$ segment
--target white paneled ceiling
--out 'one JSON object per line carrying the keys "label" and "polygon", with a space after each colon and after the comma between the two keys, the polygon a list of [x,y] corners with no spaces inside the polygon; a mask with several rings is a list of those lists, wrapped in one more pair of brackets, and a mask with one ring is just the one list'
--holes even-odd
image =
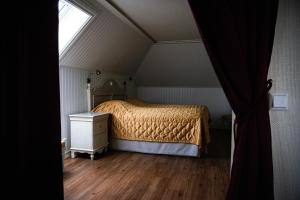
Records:
{"label": "white paneled ceiling", "polygon": [[[60,60],[60,65],[72,67],[76,67],[88,70],[93,70],[98,69],[107,72],[128,75],[135,75],[137,71],[138,84],[143,85],[175,85],[183,82],[185,86],[204,85],[208,87],[212,87],[218,84],[207,55],[202,47],[199,49],[202,42],[195,22],[187,0],[77,0],[93,2],[98,14],[93,21],[88,26],[67,52],[63,56]],[[160,41],[175,41],[174,40],[188,44],[185,45],[175,45],[167,44],[163,45]],[[165,82],[169,79],[161,75],[166,75],[171,71],[176,72],[172,80]],[[200,82],[195,74],[206,74]],[[149,50],[153,43],[153,39],[158,43]],[[176,54],[177,60],[172,59]],[[200,43],[193,46],[193,42]],[[148,80],[150,76],[154,80]],[[200,68],[197,63],[201,64]],[[160,71],[164,72],[159,75]],[[150,39],[147,35],[151,35]]]}
{"label": "white paneled ceiling", "polygon": [[154,40],[159,41],[182,40],[199,40],[200,36],[195,22],[187,0],[106,0],[115,5],[151,36]]}
{"label": "white paneled ceiling", "polygon": [[92,70],[99,69],[107,72],[131,75],[135,73],[148,50],[152,46],[152,41],[140,33],[129,26],[109,11],[94,0],[89,0],[94,2],[97,7],[97,15],[80,36],[72,45],[70,49],[66,52],[60,60],[60,65],[80,68],[88,70]]}
{"label": "white paneled ceiling", "polygon": [[216,87],[220,87],[220,85],[203,43],[200,41],[198,42],[183,43],[179,42],[157,43],[152,46],[136,73],[135,78],[136,84],[139,86],[152,86],[182,87],[204,87],[209,88]]}

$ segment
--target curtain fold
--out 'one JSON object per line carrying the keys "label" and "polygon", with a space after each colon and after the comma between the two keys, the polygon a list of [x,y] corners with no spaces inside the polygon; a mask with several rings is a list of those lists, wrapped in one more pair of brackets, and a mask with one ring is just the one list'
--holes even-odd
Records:
{"label": "curtain fold", "polygon": [[1,65],[0,81],[1,95],[0,102],[1,112],[0,131],[1,137],[0,141],[1,157],[0,174],[1,172],[1,194],[3,198],[12,199],[45,199],[58,200],[63,199],[63,180],[60,138],[60,112],[59,89],[58,46],[58,0],[43,0],[41,1],[5,1],[1,2],[1,29],[0,33]]}
{"label": "curtain fold", "polygon": [[222,86],[229,102],[236,116],[235,124],[237,125],[235,142],[235,146],[231,177],[229,188],[227,194],[227,199],[274,199],[273,182],[273,174],[271,140],[271,133],[269,115],[268,91],[272,85],[271,80],[267,80],[268,70],[272,51],[278,5],[278,0],[242,0],[205,0],[201,1],[195,0],[188,0],[202,38],[215,71]]}

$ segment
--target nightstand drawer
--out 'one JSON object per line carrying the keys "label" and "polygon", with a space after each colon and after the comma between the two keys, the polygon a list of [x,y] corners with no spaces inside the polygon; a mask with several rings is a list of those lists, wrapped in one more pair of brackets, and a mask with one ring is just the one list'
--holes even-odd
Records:
{"label": "nightstand drawer", "polygon": [[99,133],[106,132],[107,128],[107,121],[105,120],[99,120],[101,121],[96,121],[93,126],[93,131],[94,135],[101,134]]}

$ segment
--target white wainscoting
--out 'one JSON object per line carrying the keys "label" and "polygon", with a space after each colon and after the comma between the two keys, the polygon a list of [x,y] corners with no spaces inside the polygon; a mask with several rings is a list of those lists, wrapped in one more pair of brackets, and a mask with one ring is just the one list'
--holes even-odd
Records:
{"label": "white wainscoting", "polygon": [[222,115],[227,114],[231,114],[231,108],[222,89],[223,88],[192,88],[170,87],[138,87],[137,92],[137,96],[141,99],[148,102],[159,103],[182,104],[202,104],[208,106],[211,116],[213,120],[219,119]]}
{"label": "white wainscoting", "polygon": [[92,72],[82,69],[64,66],[60,66],[60,92],[61,126],[61,138],[66,138],[66,150],[68,151],[70,147],[70,127],[69,114],[84,112],[88,112],[87,99],[87,93],[86,89],[87,85],[87,79],[90,75],[91,79],[91,83],[92,87],[101,87],[105,81],[112,78],[112,79],[116,80],[120,87],[124,87],[123,83],[126,81],[126,91],[129,98],[134,98],[136,95],[136,89],[134,81],[129,81],[129,76],[114,74],[113,73],[101,72],[100,76],[96,76],[92,70]]}
{"label": "white wainscoting", "polygon": [[86,82],[89,72],[85,70],[74,68],[60,66],[60,93],[61,127],[61,138],[67,138],[66,149],[68,150],[70,146],[70,127],[69,114],[87,111],[87,103],[86,86]]}

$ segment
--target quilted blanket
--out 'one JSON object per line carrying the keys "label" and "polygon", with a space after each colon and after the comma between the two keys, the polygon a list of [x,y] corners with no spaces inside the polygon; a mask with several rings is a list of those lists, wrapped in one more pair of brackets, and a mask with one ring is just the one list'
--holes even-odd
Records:
{"label": "quilted blanket", "polygon": [[201,105],[182,105],[160,104],[152,104],[137,100],[130,100],[126,101],[116,100],[110,100],[112,101],[107,101],[100,104],[91,111],[96,112],[107,112],[112,114],[112,138],[118,139],[135,140],[141,141],[162,142],[185,143],[198,145],[199,149],[203,148],[210,142],[209,127],[210,114],[207,106]]}

